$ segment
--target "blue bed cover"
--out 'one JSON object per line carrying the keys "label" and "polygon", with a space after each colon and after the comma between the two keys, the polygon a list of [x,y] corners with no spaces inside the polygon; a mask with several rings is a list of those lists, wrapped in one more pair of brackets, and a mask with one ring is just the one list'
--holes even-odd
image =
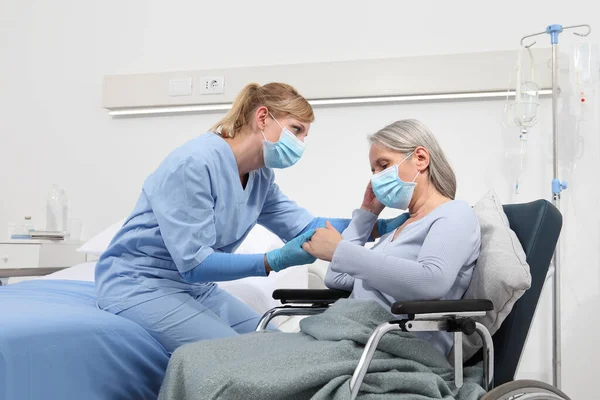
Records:
{"label": "blue bed cover", "polygon": [[44,400],[73,399],[83,400],[108,399],[156,399],[168,362],[168,355],[161,345],[142,328],[134,322],[98,309],[96,303],[94,284],[90,282],[58,280],[35,280],[0,287],[0,399],[13,400]]}

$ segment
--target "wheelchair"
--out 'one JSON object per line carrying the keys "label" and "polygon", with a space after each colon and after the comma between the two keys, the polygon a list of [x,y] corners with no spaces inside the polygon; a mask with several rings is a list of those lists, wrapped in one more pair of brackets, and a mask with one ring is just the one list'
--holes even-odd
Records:
{"label": "wheelchair", "polygon": [[[513,380],[519,362],[562,227],[562,215],[552,204],[545,200],[538,200],[528,203],[504,205],[504,211],[508,218],[510,227],[516,234],[525,252],[532,278],[531,286],[515,304],[513,308],[493,337],[485,326],[473,319],[493,309],[490,299],[398,302],[392,305],[390,313],[406,317],[382,324],[375,329],[367,343],[349,384],[352,399],[356,398],[378,344],[385,334],[392,331],[416,332],[421,331],[439,331],[452,332],[454,337],[454,384],[460,388],[463,383],[463,367],[483,362],[484,378],[483,387],[487,392],[481,400],[537,399],[569,400],[568,396],[556,388],[544,382],[532,380]],[[349,292],[334,290],[279,289],[273,292],[273,299],[280,300],[283,305],[267,311],[260,320],[256,330],[264,330],[272,319],[278,316],[311,315],[322,313],[333,303],[340,299],[349,297]],[[463,365],[462,342],[463,335],[471,335],[476,333],[482,338],[483,347]]]}

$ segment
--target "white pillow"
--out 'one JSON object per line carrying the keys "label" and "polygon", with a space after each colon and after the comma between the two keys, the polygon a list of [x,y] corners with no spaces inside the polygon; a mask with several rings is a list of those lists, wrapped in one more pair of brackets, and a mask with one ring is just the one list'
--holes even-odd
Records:
{"label": "white pillow", "polygon": [[235,253],[240,254],[248,254],[265,253],[271,250],[279,248],[284,245],[283,241],[276,235],[264,227],[257,224],[251,230],[244,240],[236,250]]}
{"label": "white pillow", "polygon": [[76,250],[79,252],[85,253],[93,255],[100,256],[108,247],[113,238],[117,233],[124,223],[127,218],[123,218],[113,224],[109,227],[90,239],[80,247]]}
{"label": "white pillow", "polygon": [[[281,247],[284,243],[274,234],[260,225],[255,225],[241,244],[234,253],[243,254],[248,254],[263,253]],[[100,256],[108,247],[113,238],[118,232],[125,222],[126,218],[122,218],[95,236],[90,239],[77,249],[76,251],[94,255]]]}
{"label": "white pillow", "polygon": [[[468,299],[490,299],[494,305],[494,309],[482,317],[474,318],[485,326],[493,336],[513,308],[515,303],[531,285],[531,276],[525,253],[515,233],[510,229],[508,220],[498,197],[493,191],[489,191],[474,207],[474,211],[479,221],[481,229],[481,246],[480,255],[476,263],[471,282],[463,298]],[[464,336],[463,345],[463,355],[465,360],[475,354],[482,345],[478,335],[474,334],[470,336]]]}

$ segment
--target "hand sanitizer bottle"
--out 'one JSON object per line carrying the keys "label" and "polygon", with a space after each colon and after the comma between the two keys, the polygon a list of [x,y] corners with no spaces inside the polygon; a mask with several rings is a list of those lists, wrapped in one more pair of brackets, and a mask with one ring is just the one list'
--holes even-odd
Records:
{"label": "hand sanitizer bottle", "polygon": [[53,184],[51,189],[48,195],[47,201],[46,220],[46,231],[59,231],[59,223],[62,224],[62,210],[60,202],[60,190],[58,184]]}
{"label": "hand sanitizer bottle", "polygon": [[67,232],[68,228],[68,201],[65,190],[61,188],[59,198],[61,211],[60,215],[61,219],[58,230],[63,232]]}

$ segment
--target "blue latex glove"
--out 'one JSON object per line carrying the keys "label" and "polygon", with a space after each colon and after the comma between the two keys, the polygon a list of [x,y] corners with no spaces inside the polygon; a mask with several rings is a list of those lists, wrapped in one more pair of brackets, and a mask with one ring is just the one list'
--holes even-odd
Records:
{"label": "blue latex glove", "polygon": [[277,272],[288,267],[313,263],[317,259],[305,251],[301,246],[312,237],[316,230],[311,229],[294,238],[294,239],[288,242],[282,247],[266,253],[266,259],[271,269]]}
{"label": "blue latex glove", "polygon": [[349,225],[352,219],[333,218],[329,218],[317,217],[312,220],[304,229],[301,233],[303,233],[312,229],[321,228],[326,228],[326,222],[330,222],[333,227],[339,232],[342,233]]}
{"label": "blue latex glove", "polygon": [[394,218],[388,219],[378,219],[377,224],[378,232],[380,237],[384,235],[393,231],[403,224],[409,218],[410,214],[408,213],[404,213]]}

